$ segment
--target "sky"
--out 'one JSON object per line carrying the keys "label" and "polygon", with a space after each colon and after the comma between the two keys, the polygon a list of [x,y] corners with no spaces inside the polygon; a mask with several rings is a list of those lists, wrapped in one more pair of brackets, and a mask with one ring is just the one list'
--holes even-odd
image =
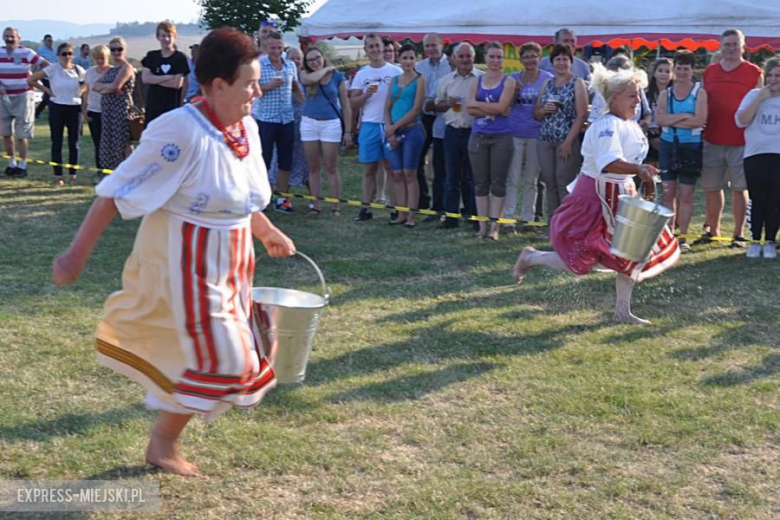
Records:
{"label": "sky", "polygon": [[[61,0],[36,0],[30,3],[8,0],[2,0],[3,7],[0,13],[1,18],[7,20],[53,20],[70,22],[78,24],[128,22],[137,21],[141,22],[152,21],[156,22],[167,19],[182,23],[197,22],[200,6],[193,0],[118,0],[106,2],[105,0],[79,0],[73,3]],[[314,0],[310,12],[324,4],[327,0]],[[71,7],[63,10],[63,6]]]}

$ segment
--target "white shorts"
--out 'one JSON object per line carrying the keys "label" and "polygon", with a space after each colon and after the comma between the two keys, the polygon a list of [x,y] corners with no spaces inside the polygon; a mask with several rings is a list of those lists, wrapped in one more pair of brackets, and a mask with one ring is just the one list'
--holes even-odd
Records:
{"label": "white shorts", "polygon": [[342,136],[341,123],[339,119],[323,120],[316,120],[303,115],[300,125],[300,129],[301,141],[305,142],[310,141],[315,141],[339,143],[342,141]]}

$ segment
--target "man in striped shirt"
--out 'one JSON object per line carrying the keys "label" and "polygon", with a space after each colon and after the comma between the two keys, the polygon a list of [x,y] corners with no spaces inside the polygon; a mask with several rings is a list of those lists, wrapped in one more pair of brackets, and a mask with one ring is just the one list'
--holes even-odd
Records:
{"label": "man in striped shirt", "polygon": [[[10,156],[5,174],[9,176],[26,177],[28,141],[33,135],[35,106],[31,88],[27,83],[27,79],[31,74],[31,69],[39,69],[48,66],[49,62],[41,57],[33,50],[19,45],[20,37],[17,29],[8,26],[3,32],[4,47],[0,48],[0,130],[2,135],[5,153]],[[18,147],[18,153],[21,159],[17,163],[14,146],[14,136]]]}

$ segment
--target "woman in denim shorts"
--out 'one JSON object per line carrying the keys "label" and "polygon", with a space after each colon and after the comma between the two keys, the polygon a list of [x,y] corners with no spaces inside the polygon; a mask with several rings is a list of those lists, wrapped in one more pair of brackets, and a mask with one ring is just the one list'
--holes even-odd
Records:
{"label": "woman in denim shorts", "polygon": [[398,217],[390,221],[391,225],[403,225],[409,228],[415,227],[416,211],[419,198],[419,185],[417,179],[417,168],[425,138],[420,116],[426,89],[425,77],[419,74],[415,69],[417,60],[415,48],[408,43],[399,50],[399,60],[404,73],[393,78],[385,106],[385,135],[390,152],[388,157],[391,167],[393,199],[398,206],[411,208],[409,212],[399,212]]}

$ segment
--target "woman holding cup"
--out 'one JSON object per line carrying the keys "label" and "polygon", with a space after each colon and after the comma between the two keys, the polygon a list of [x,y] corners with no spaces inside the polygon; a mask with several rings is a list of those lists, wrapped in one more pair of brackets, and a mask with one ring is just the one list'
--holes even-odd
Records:
{"label": "woman holding cup", "polygon": [[534,221],[536,210],[537,188],[540,172],[537,150],[537,142],[542,124],[534,119],[533,114],[537,99],[544,83],[553,77],[552,73],[539,69],[542,47],[533,41],[520,46],[519,53],[525,70],[511,74],[515,81],[515,101],[509,119],[512,130],[514,146],[514,154],[507,181],[506,205],[503,217],[514,220],[517,201],[518,187],[521,177],[523,180],[523,196],[520,220],[523,223]]}
{"label": "woman holding cup", "polygon": [[581,164],[580,145],[580,134],[588,113],[588,94],[584,81],[573,74],[571,70],[574,57],[573,47],[565,44],[556,44],[549,56],[555,71],[554,78],[545,81],[541,89],[541,94],[537,99],[534,111],[534,118],[541,122],[537,151],[541,169],[541,180],[545,183],[547,190],[548,215],[552,216],[567,194],[567,187],[577,175]]}

